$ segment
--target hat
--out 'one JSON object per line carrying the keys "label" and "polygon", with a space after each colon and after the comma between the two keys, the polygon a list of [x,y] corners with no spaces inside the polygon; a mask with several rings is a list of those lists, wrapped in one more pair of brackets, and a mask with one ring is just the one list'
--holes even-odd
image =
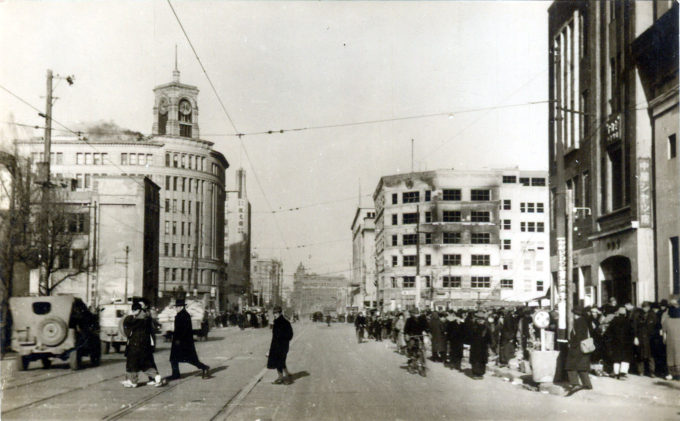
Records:
{"label": "hat", "polygon": [[485,312],[481,311],[479,311],[475,313],[475,317],[478,318],[484,319],[487,316]]}
{"label": "hat", "polygon": [[661,306],[666,306],[667,308],[668,304],[668,300],[666,299],[662,299],[659,304]]}
{"label": "hat", "polygon": [[572,308],[572,313],[580,316],[584,316],[586,313],[583,307],[578,305]]}
{"label": "hat", "polygon": [[273,307],[273,312],[276,313],[282,313],[282,307],[277,305]]}
{"label": "hat", "polygon": [[132,311],[142,310],[141,309],[143,308],[140,302],[138,301],[136,301],[132,303],[132,308],[131,306]]}
{"label": "hat", "polygon": [[186,306],[185,299],[176,299],[175,306]]}

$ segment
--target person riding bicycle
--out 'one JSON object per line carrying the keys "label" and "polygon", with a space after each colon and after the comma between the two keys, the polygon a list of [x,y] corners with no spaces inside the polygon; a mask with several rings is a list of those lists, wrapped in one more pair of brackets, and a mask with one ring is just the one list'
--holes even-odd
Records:
{"label": "person riding bicycle", "polygon": [[408,311],[405,312],[406,321],[404,327],[404,334],[407,345],[407,355],[410,363],[414,357],[418,355],[418,351],[422,349],[424,353],[423,335],[426,334],[427,326],[423,323],[423,319],[419,315],[418,309],[414,309],[410,315]]}
{"label": "person riding bicycle", "polygon": [[358,316],[355,319],[354,324],[359,344],[360,343],[362,342],[367,322],[366,318],[363,313],[364,312],[360,312]]}

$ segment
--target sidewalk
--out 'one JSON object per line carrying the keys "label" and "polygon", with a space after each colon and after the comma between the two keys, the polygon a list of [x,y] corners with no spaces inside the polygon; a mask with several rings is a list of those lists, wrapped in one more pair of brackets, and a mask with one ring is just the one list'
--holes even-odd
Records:
{"label": "sidewalk", "polygon": [[[618,380],[613,378],[590,375],[593,390],[583,390],[569,398],[581,398],[589,396],[615,397],[640,400],[657,404],[672,406],[680,406],[680,382],[634,375],[628,375],[627,380]],[[486,367],[493,375],[506,379],[516,385],[520,385],[530,390],[561,396],[565,395],[566,391],[563,385],[550,383],[538,385],[533,380],[531,375],[506,367],[499,367],[490,364]]]}
{"label": "sidewalk", "polygon": [[18,369],[19,360],[19,354],[12,352],[10,353],[4,354],[0,360],[0,376],[3,386],[7,379],[12,378]]}

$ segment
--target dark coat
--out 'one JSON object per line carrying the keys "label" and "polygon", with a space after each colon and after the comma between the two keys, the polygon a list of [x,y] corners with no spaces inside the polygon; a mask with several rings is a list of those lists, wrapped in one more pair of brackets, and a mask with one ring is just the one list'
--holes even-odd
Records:
{"label": "dark coat", "polygon": [[486,324],[475,323],[471,328],[470,341],[470,353],[469,362],[472,364],[477,363],[486,364],[488,361],[488,353],[492,338],[491,337],[491,332]]}
{"label": "dark coat", "polygon": [[639,344],[636,348],[639,359],[644,360],[652,357],[652,352],[651,348],[652,340],[655,334],[657,322],[655,313],[650,309],[647,313],[641,312],[635,320],[634,325],[634,335],[638,338]]}
{"label": "dark coat", "polygon": [[634,339],[631,321],[627,316],[621,315],[617,315],[611,322],[608,327],[606,336],[610,352],[610,357],[612,362],[633,362]]}
{"label": "dark coat", "polygon": [[565,367],[566,371],[590,371],[590,354],[585,354],[580,350],[580,343],[590,335],[587,318],[581,317],[574,320],[574,326],[570,335]]}
{"label": "dark coat", "polygon": [[153,348],[151,338],[153,331],[152,319],[150,317],[140,318],[130,315],[124,319],[123,324],[124,330],[128,337],[125,353],[126,357],[126,371],[132,373],[140,371],[145,371],[151,368],[156,368],[153,353]]}
{"label": "dark coat", "polygon": [[274,320],[272,331],[272,339],[268,355],[267,368],[281,370],[286,368],[286,359],[289,348],[289,344],[293,337],[293,332],[291,323],[282,315]]}
{"label": "dark coat", "polygon": [[170,361],[183,362],[191,362],[198,361],[198,357],[196,351],[194,342],[192,325],[190,316],[186,309],[182,309],[175,317],[173,339],[170,356]]}
{"label": "dark coat", "polygon": [[446,340],[444,332],[444,326],[441,320],[438,318],[432,317],[429,322],[429,328],[431,333],[432,347],[432,353],[439,353],[446,352]]}
{"label": "dark coat", "polygon": [[423,330],[421,326],[417,317],[411,316],[405,322],[404,330],[404,334],[411,336],[416,335],[422,335]]}
{"label": "dark coat", "polygon": [[459,359],[463,357],[464,341],[465,340],[464,333],[464,327],[462,323],[454,320],[455,321],[447,321],[445,324],[445,333],[449,346],[449,354],[452,359]]}

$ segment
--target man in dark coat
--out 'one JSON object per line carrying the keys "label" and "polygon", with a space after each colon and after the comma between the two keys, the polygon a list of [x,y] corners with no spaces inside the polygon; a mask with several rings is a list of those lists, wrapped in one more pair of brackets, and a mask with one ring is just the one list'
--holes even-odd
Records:
{"label": "man in dark coat", "polygon": [[642,375],[646,372],[648,376],[655,376],[655,362],[652,352],[652,342],[655,332],[657,323],[656,314],[651,309],[651,303],[646,301],[642,303],[642,309],[637,315],[634,322],[634,342],[637,352],[637,366],[638,374]]}
{"label": "man in dark coat", "polygon": [[485,372],[488,359],[489,347],[491,343],[491,333],[487,324],[487,317],[485,313],[480,311],[475,314],[475,323],[471,328],[469,342],[470,340],[470,349],[469,360],[472,367],[472,378],[478,380],[482,379]]}
{"label": "man in dark coat", "polygon": [[517,330],[517,326],[514,318],[510,310],[508,310],[502,315],[500,320],[499,359],[499,366],[507,366],[510,359],[514,358],[515,352],[515,345]]}
{"label": "man in dark coat", "polygon": [[616,315],[609,325],[606,335],[609,343],[614,374],[617,379],[626,379],[630,364],[633,360],[634,356],[634,339],[631,321],[624,307],[620,307],[617,312]]}
{"label": "man in dark coat", "polygon": [[441,320],[437,311],[433,312],[429,321],[429,329],[431,333],[432,353],[432,361],[442,361],[443,357],[446,352],[446,340],[444,332],[444,325]]}
{"label": "man in dark coat", "polygon": [[287,354],[289,350],[289,344],[293,337],[293,331],[290,322],[284,317],[280,306],[275,306],[273,310],[274,316],[274,321],[272,331],[272,339],[268,355],[267,369],[276,369],[279,377],[272,383],[277,384],[288,384],[292,383],[292,379],[291,375],[287,369],[286,362]]}
{"label": "man in dark coat", "polygon": [[[586,354],[581,351],[581,342],[591,336],[588,326],[588,322],[586,318],[585,310],[579,306],[575,306],[572,310],[574,317],[573,328],[570,334],[565,368],[567,372],[570,384],[567,396],[570,396],[580,390],[585,389],[592,389],[592,385],[589,378],[590,362],[590,354]],[[579,377],[581,382],[579,384]]]}
{"label": "man in dark coat", "polygon": [[445,334],[448,350],[448,361],[450,368],[454,369],[461,370],[461,362],[463,357],[464,343],[464,330],[463,321],[450,309],[445,326]]}
{"label": "man in dark coat", "polygon": [[152,342],[153,326],[149,310],[143,302],[137,301],[132,303],[132,314],[127,316],[123,321],[123,327],[128,339],[125,350],[126,360],[126,379],[123,383],[124,387],[138,387],[138,372],[143,372],[150,378],[148,383],[158,387],[163,385],[162,379],[157,370],[153,355],[153,346]]}
{"label": "man in dark coat", "polygon": [[172,373],[169,379],[180,379],[179,363],[183,362],[191,364],[195,366],[202,371],[202,378],[207,378],[210,367],[202,363],[198,358],[195,347],[193,336],[193,330],[190,316],[185,307],[185,299],[177,299],[175,306],[178,312],[175,317],[173,338],[170,356],[170,361],[172,369]]}
{"label": "man in dark coat", "polygon": [[360,312],[357,316],[354,321],[355,329],[357,337],[358,343],[362,343],[364,334],[364,330],[366,327],[367,322],[366,318],[363,314],[363,312]]}

